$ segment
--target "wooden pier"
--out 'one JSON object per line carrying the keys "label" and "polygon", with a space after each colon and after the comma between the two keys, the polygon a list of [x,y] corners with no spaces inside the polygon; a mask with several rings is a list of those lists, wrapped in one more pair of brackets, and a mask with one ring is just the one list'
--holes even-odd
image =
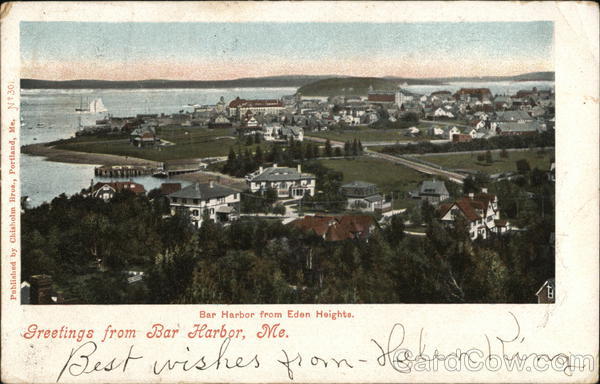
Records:
{"label": "wooden pier", "polygon": [[94,172],[95,176],[102,177],[130,177],[146,175],[155,173],[158,170],[154,167],[148,166],[118,165],[115,165],[113,166],[105,166],[95,167]]}

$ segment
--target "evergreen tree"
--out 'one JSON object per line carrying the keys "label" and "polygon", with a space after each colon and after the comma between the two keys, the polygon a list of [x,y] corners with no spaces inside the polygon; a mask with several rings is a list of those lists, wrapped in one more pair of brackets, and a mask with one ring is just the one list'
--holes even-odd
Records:
{"label": "evergreen tree", "polygon": [[[332,157],[333,153],[331,143],[329,139],[327,139],[325,143],[325,156],[328,157]],[[338,149],[337,147],[336,149]]]}
{"label": "evergreen tree", "polygon": [[261,146],[258,146],[256,149],[254,157],[255,162],[259,165],[260,165],[264,162],[264,158],[263,151]]}

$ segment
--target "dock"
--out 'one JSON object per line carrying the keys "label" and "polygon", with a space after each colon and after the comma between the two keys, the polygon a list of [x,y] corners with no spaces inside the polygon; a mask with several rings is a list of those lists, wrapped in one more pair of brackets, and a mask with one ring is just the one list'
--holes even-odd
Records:
{"label": "dock", "polygon": [[106,166],[105,164],[104,166],[96,167],[94,171],[95,176],[100,177],[130,177],[146,175],[152,174],[156,172],[156,168],[151,166],[120,165]]}

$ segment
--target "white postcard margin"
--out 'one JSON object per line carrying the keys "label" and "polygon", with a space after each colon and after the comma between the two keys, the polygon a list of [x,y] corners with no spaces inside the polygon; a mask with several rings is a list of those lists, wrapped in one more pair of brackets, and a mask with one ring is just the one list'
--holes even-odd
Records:
{"label": "white postcard margin", "polygon": [[[125,358],[134,344],[134,354],[144,355],[143,359],[131,361],[125,372],[117,369],[59,378],[61,382],[290,382],[289,371],[281,362],[284,349],[291,359],[300,353],[305,364],[293,367],[294,382],[592,382],[598,378],[598,102],[598,7],[594,3],[540,2],[398,2],[193,3],[17,3],[3,4],[1,33],[2,65],[1,87],[2,115],[2,382],[56,382],[59,373],[77,343],[63,340],[29,340],[22,338],[27,326],[36,323],[45,328],[95,329],[98,348],[93,360],[103,360],[103,368],[113,358]],[[557,126],[556,167],[556,265],[557,303],[552,305],[322,305],[208,306],[204,305],[168,306],[24,306],[11,299],[13,276],[19,277],[19,159],[10,155],[19,145],[19,30],[19,21],[192,22],[237,22],[242,21],[309,22],[526,21],[549,20],[554,22],[555,38]],[[240,356],[247,362],[258,353],[261,367],[240,369],[174,370],[157,375],[152,372],[152,362],[169,358],[183,360],[205,355],[210,359],[218,353],[221,342],[196,339],[149,340],[143,337],[154,322],[181,329],[183,336],[196,323],[204,322],[198,315],[202,309],[219,313],[223,310],[251,312],[345,310],[354,314],[352,319],[283,319],[279,321],[290,337],[284,339],[232,341],[227,352],[233,358]],[[461,348],[493,349],[499,354],[498,338],[509,341],[516,333],[516,317],[519,325],[519,345],[510,344],[510,352],[590,355],[595,357],[593,371],[567,373],[550,370],[544,372],[492,371],[488,370],[449,372],[445,370],[403,373],[377,365],[378,349],[373,340],[384,346],[393,324],[402,323],[406,330],[405,346],[418,353],[420,336],[430,354],[435,349],[447,354]],[[134,340],[100,341],[108,324],[117,329],[137,329],[138,337]],[[263,320],[222,320],[230,328],[242,328],[250,336],[259,331]],[[347,359],[355,367],[337,366],[311,363],[312,357]],[[370,360],[361,366],[360,360]]]}

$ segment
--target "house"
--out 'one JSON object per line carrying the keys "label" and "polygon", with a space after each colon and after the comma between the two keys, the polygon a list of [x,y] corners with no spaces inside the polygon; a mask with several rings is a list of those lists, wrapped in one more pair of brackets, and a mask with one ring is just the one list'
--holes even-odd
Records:
{"label": "house", "polygon": [[506,221],[501,221],[497,196],[487,192],[487,189],[483,188],[481,193],[477,194],[472,193],[453,202],[441,204],[438,211],[440,220],[447,225],[453,225],[456,221],[458,217],[462,217],[466,223],[470,238],[473,240],[480,238],[485,239],[492,233],[504,233],[510,231],[510,224]]}
{"label": "house", "polygon": [[368,94],[368,101],[371,103],[395,103],[396,99],[395,91],[369,91]]}
{"label": "house", "polygon": [[492,127],[494,127],[496,134],[503,136],[516,135],[534,135],[542,131],[543,127],[536,121],[533,121],[528,123],[516,123],[502,122],[493,124]]}
{"label": "house", "polygon": [[295,141],[303,141],[304,135],[304,133],[303,128],[299,127],[283,126],[280,134],[283,139],[288,140],[292,139]]}
{"label": "house", "polygon": [[539,290],[536,293],[537,298],[538,300],[538,304],[551,304],[555,303],[555,278],[551,278],[546,280]]}
{"label": "house", "polygon": [[405,135],[408,136],[417,136],[421,134],[421,131],[417,128],[413,126],[414,127],[411,127],[407,128]]}
{"label": "house", "polygon": [[140,184],[133,182],[99,182],[94,185],[91,190],[91,196],[102,199],[105,201],[112,199],[116,193],[126,190],[131,191],[137,195],[141,195],[146,193],[144,186]]}
{"label": "house", "polygon": [[147,123],[144,123],[139,127],[133,130],[130,134],[130,142],[138,147],[152,146],[160,142],[160,140],[156,134],[157,123],[151,122]]}
{"label": "house", "polygon": [[262,135],[265,141],[269,141],[286,140],[294,139],[296,141],[303,141],[304,136],[304,132],[303,128],[295,126],[284,126],[278,123],[270,123],[263,125],[260,132]]}
{"label": "house", "polygon": [[461,133],[452,135],[452,141],[453,143],[468,142],[472,141],[472,136],[469,134],[459,134]]}
{"label": "house", "polygon": [[444,129],[448,137],[448,140],[453,140],[453,136],[461,133],[459,129],[455,126],[454,126],[451,128],[447,127]]}
{"label": "house", "polygon": [[232,124],[230,120],[223,114],[218,114],[209,120],[208,127],[209,128],[215,129],[220,128],[231,128]]}
{"label": "house", "polygon": [[385,198],[380,194],[376,185],[374,184],[361,181],[355,181],[345,184],[340,187],[340,191],[347,199],[347,208],[371,212],[385,212],[391,210],[391,203],[385,201]]}
{"label": "house", "polygon": [[453,119],[455,116],[452,112],[442,107],[438,107],[433,113],[433,117],[436,118],[446,118]]}
{"label": "house", "polygon": [[534,118],[532,117],[526,112],[522,110],[512,110],[508,111],[502,111],[496,112],[493,122],[501,122],[518,123],[522,123],[520,124],[526,123],[533,122]]}
{"label": "house", "polygon": [[314,175],[301,172],[301,167],[299,164],[297,169],[285,167],[279,167],[274,163],[273,166],[265,169],[261,166],[257,171],[246,176],[246,181],[251,192],[263,192],[268,189],[272,189],[276,190],[278,198],[286,198],[299,199],[306,195],[314,196],[315,193],[316,179]]}
{"label": "house", "polygon": [[339,241],[356,239],[357,240],[367,240],[378,227],[376,220],[372,216],[366,215],[325,216],[316,215],[314,216],[308,216],[292,221],[288,225],[308,233],[312,233],[322,238],[326,241]]}
{"label": "house", "polygon": [[487,88],[462,88],[454,94],[455,99],[460,100],[464,100],[468,101],[472,99],[476,99],[482,101],[485,99],[491,99],[492,95],[491,91]]}
{"label": "house", "polygon": [[167,196],[178,191],[182,189],[181,183],[162,183],[159,188],[161,197],[162,196]]}
{"label": "house", "polygon": [[431,136],[440,136],[444,135],[445,132],[444,129],[438,126],[433,126],[428,129],[428,134]]}
{"label": "house", "polygon": [[412,197],[420,199],[428,202],[433,205],[437,205],[442,202],[448,199],[450,196],[444,182],[439,180],[427,180],[422,182],[422,183],[417,190],[411,193]]}
{"label": "house", "polygon": [[233,189],[210,181],[209,183],[195,183],[180,190],[168,195],[171,209],[171,214],[181,213],[189,215],[191,221],[194,226],[200,227],[205,214],[212,220],[217,223],[226,223],[238,218],[240,210],[240,195],[239,191]]}

